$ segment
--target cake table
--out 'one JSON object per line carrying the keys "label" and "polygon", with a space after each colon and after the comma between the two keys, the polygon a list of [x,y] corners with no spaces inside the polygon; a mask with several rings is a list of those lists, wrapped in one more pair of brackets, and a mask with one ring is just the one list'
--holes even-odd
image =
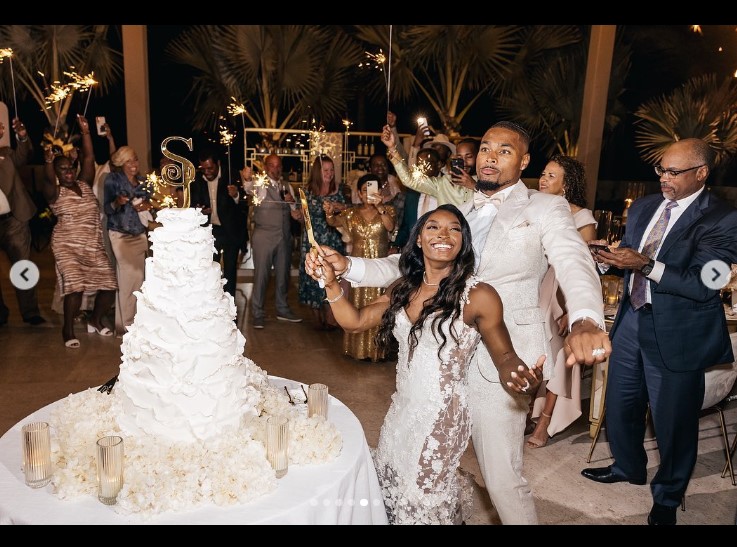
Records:
{"label": "cake table", "polygon": [[[185,512],[167,512],[147,518],[137,515],[123,515],[115,512],[114,507],[104,505],[92,496],[82,496],[69,500],[62,500],[53,493],[50,486],[36,490],[26,486],[22,470],[21,429],[24,423],[47,419],[59,401],[52,403],[30,415],[14,426],[0,438],[0,524],[320,524],[388,524],[377,476],[361,424],[351,410],[336,398],[330,396],[328,418],[343,435],[342,453],[332,462],[320,465],[291,465],[286,476],[278,480],[278,489],[249,503],[222,507],[213,504]],[[269,377],[270,382],[278,388],[299,389],[300,383],[277,377]]]}

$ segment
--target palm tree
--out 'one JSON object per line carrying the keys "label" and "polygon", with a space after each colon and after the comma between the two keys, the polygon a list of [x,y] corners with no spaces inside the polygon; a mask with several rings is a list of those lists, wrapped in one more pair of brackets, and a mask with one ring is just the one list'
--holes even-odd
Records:
{"label": "palm tree", "polygon": [[[505,84],[499,103],[499,110],[517,120],[531,131],[539,148],[547,155],[557,153],[573,156],[577,155],[585,79],[588,47],[586,41],[574,41],[576,31],[571,28],[565,29],[565,38],[559,36],[562,27],[534,27],[527,30],[525,44],[514,64],[516,70]],[[615,49],[608,94],[605,130],[610,134],[626,115],[627,109],[619,100],[630,65],[630,49],[620,41]]]}
{"label": "palm tree", "polygon": [[708,74],[691,78],[684,84],[670,93],[651,100],[643,104],[635,111],[636,123],[635,143],[644,161],[656,164],[669,144],[685,138],[700,138],[709,143],[716,153],[716,165],[731,161],[737,151],[737,81],[732,77],[726,77],[719,83],[715,74]]}
{"label": "palm tree", "polygon": [[[31,97],[38,105],[51,127],[66,128],[66,117],[78,88],[68,86],[70,73],[82,77],[92,75],[100,92],[104,94],[116,83],[122,74],[121,53],[112,47],[109,40],[110,26],[105,25],[0,25],[0,47],[12,49],[12,75],[10,62],[0,65],[0,89],[5,97],[16,95],[21,98]],[[67,93],[58,95],[58,100],[52,99],[52,86],[63,87]],[[88,87],[87,93],[91,93],[94,87]]]}
{"label": "palm tree", "polygon": [[[452,138],[458,137],[463,119],[476,102],[489,91],[497,89],[508,73],[510,62],[519,48],[520,27],[510,26],[473,25],[411,25],[392,27],[391,54],[391,81],[390,93],[393,99],[406,101],[414,98],[418,92],[424,96],[440,118],[444,132]],[[379,48],[388,55],[390,46],[389,39],[389,25],[355,25],[356,36],[371,48]],[[387,92],[383,82],[377,79],[370,83],[374,97]]]}
{"label": "palm tree", "polygon": [[[319,26],[284,25],[240,25],[194,27],[170,43],[166,51],[173,61],[191,67],[195,73],[189,96],[193,97],[195,103],[193,125],[196,130],[215,128],[234,100],[246,107],[244,115],[253,126],[272,129],[286,129],[292,127],[308,112],[322,124],[339,119],[353,91],[351,75],[362,56],[358,45],[342,31]],[[266,133],[262,135],[266,146],[279,141],[284,134]]]}

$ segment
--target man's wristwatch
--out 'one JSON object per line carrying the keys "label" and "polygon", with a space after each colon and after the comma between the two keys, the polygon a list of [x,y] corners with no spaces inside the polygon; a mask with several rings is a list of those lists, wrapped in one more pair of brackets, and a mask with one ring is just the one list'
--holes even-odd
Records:
{"label": "man's wristwatch", "polygon": [[655,265],[655,261],[654,259],[650,259],[647,264],[644,265],[640,270],[643,276],[647,277],[652,271]]}

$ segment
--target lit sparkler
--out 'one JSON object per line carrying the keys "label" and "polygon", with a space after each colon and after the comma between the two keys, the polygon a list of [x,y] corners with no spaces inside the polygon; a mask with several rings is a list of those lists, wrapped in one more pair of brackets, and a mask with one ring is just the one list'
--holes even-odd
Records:
{"label": "lit sparkler", "polygon": [[[235,137],[235,133],[230,132],[227,128],[222,126],[219,132],[221,137],[219,142],[227,146],[228,166],[228,177],[231,177],[231,144]],[[228,184],[232,184],[230,180],[228,180]]]}
{"label": "lit sparkler", "polygon": [[324,127],[320,126],[319,128],[314,128],[309,132],[310,146],[310,156],[317,156],[326,155],[330,157],[335,157],[337,154],[336,147],[336,143],[330,141]]}
{"label": "lit sparkler", "polygon": [[19,117],[18,116],[17,109],[17,103],[15,87],[13,65],[12,61],[13,53],[12,48],[2,48],[0,51],[0,65],[6,57],[9,59],[12,85],[13,91],[13,97],[15,114],[15,118]]}
{"label": "lit sparkler", "polygon": [[412,166],[411,171],[411,176],[412,180],[416,182],[425,176],[431,165],[426,160],[418,159],[416,163]]}
{"label": "lit sparkler", "polygon": [[98,83],[93,77],[94,71],[86,76],[82,76],[75,72],[66,71],[63,73],[71,79],[67,84],[70,90],[75,91],[88,91],[87,99],[85,105],[82,116],[85,117],[91,94],[91,88]]}
{"label": "lit sparkler", "polygon": [[256,191],[263,188],[265,189],[270,185],[270,181],[268,175],[264,173],[253,174],[253,185],[254,189],[253,196],[253,205],[256,206],[260,205],[263,200],[263,198],[259,196],[259,192]]}
{"label": "lit sparkler", "polygon": [[391,73],[391,63],[392,35],[393,27],[389,24],[389,55],[388,57],[384,54],[383,49],[380,48],[378,53],[373,53],[366,51],[365,55],[369,59],[358,64],[359,68],[364,68],[362,67],[377,69],[383,73],[386,87],[387,97],[387,111],[390,111],[390,95]]}
{"label": "lit sparkler", "polygon": [[147,174],[145,182],[145,187],[151,194],[150,200],[155,209],[176,207],[176,197],[172,195],[169,189],[171,186],[165,182],[163,178],[158,176],[155,171]]}

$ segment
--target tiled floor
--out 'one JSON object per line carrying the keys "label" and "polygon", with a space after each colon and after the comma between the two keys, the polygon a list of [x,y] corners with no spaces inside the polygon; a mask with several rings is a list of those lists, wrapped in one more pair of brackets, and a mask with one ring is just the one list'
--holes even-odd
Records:
{"label": "tiled floor", "polygon": [[[71,393],[101,384],[116,374],[120,360],[120,340],[87,333],[82,323],[76,331],[82,347],[76,350],[63,347],[61,335],[61,318],[50,309],[55,274],[49,249],[33,255],[41,270],[39,294],[43,314],[50,321],[46,326],[30,327],[20,320],[14,293],[7,278],[9,266],[4,254],[0,253],[0,270],[4,299],[11,309],[10,323],[0,328],[0,435],[33,411]],[[374,446],[394,388],[394,363],[371,364],[352,360],[341,356],[341,333],[316,331],[311,327],[309,310],[297,303],[294,285],[290,293],[291,306],[305,320],[297,324],[276,321],[272,296],[268,300],[266,328],[254,331],[246,318],[241,324],[247,342],[245,354],[270,373],[308,383],[321,381],[330,387],[330,393],[348,405],[362,423],[369,445]],[[584,479],[579,473],[583,467],[608,465],[611,461],[604,429],[590,465],[586,463],[590,442],[585,412],[578,422],[552,439],[544,449],[525,449],[525,475],[532,485],[541,524],[644,524],[651,505],[649,486],[636,486],[625,483],[602,485]],[[737,513],[737,488],[720,475],[725,461],[716,417],[702,418],[698,460],[686,497],[686,512],[678,512],[679,524],[735,524]],[[463,459],[463,467],[477,478],[474,513],[468,524],[499,524],[499,519],[486,494],[471,447]],[[737,428],[737,401],[727,411],[727,424],[732,438]],[[658,458],[655,440],[646,442],[651,462],[649,478],[655,474]],[[237,301],[242,309],[243,301],[239,294]],[[582,406],[588,410],[588,399]]]}

